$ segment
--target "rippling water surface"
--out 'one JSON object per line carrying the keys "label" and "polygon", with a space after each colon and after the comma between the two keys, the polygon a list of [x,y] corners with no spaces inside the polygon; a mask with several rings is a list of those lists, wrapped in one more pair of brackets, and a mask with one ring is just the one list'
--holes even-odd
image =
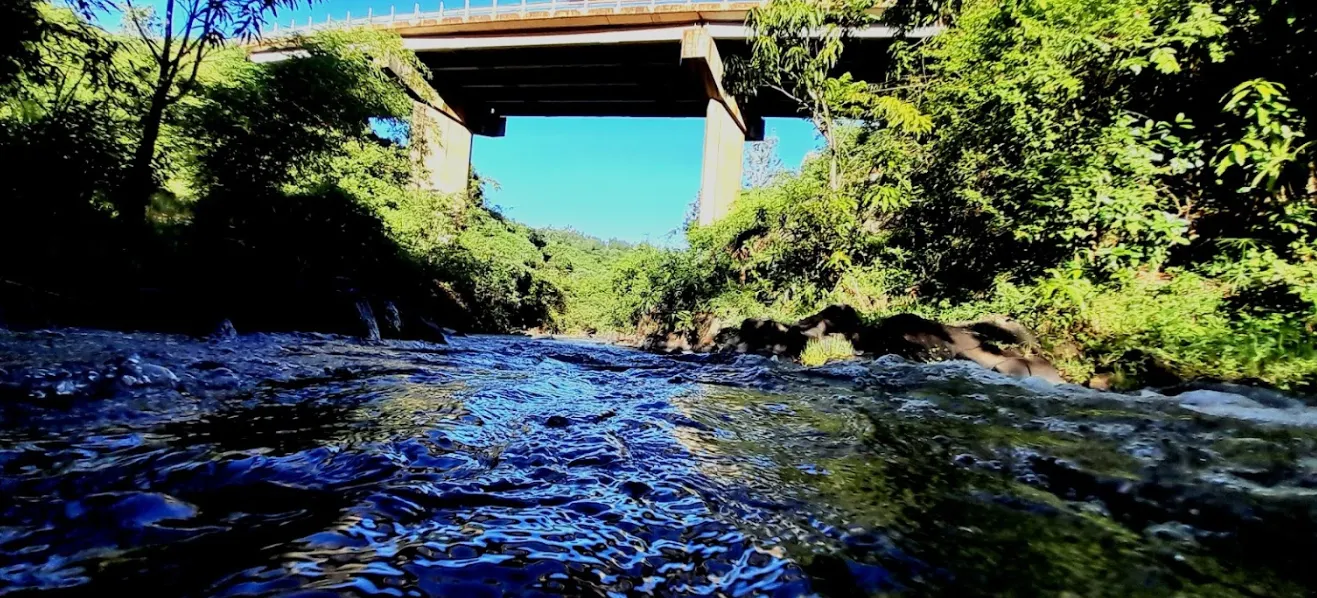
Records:
{"label": "rippling water surface", "polygon": [[510,337],[461,337],[446,346],[394,342],[376,345],[313,335],[254,335],[219,344],[161,335],[57,331],[0,334],[0,594],[177,595],[597,596],[1134,595],[1303,596],[1317,588],[1317,434],[1312,410],[1295,400],[1206,394],[1126,396],[1012,381],[964,364],[915,365],[888,358],[810,370],[749,356],[656,356],[613,347]]}

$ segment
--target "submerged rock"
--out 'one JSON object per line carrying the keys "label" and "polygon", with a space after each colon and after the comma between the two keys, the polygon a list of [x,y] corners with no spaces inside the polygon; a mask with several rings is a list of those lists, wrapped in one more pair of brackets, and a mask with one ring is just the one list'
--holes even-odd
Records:
{"label": "submerged rock", "polygon": [[238,332],[230,319],[224,319],[209,336],[210,340],[218,342],[222,342],[234,340],[238,337]]}
{"label": "submerged rock", "polygon": [[1182,406],[1208,408],[1226,406],[1231,406],[1253,408],[1261,408],[1262,404],[1241,395],[1211,390],[1195,390],[1178,395],[1178,400]]}
{"label": "submerged rock", "polygon": [[1227,394],[1246,398],[1263,406],[1282,409],[1298,408],[1305,405],[1305,402],[1278,391],[1267,388],[1219,382],[1203,381],[1192,381],[1180,385],[1164,389],[1160,392],[1169,396],[1178,396],[1182,398],[1191,395],[1198,397],[1206,397]]}

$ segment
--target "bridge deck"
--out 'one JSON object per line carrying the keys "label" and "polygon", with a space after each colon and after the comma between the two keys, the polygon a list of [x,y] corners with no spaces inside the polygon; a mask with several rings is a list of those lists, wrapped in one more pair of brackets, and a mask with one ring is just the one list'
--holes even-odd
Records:
{"label": "bridge deck", "polygon": [[290,22],[286,25],[275,22],[272,32],[276,36],[289,33],[304,33],[330,28],[371,27],[395,30],[405,37],[516,29],[522,31],[608,25],[651,25],[698,22],[741,22],[751,8],[764,4],[768,0],[740,0],[733,2],[703,2],[691,0],[482,0],[448,3],[439,0],[436,10],[422,10],[418,2],[411,11],[400,12],[392,6],[387,14],[353,15],[349,13],[338,19],[328,14],[323,22],[315,22],[310,18],[304,23]]}
{"label": "bridge deck", "polygon": [[[447,101],[475,112],[500,116],[583,116],[704,117],[708,97],[699,74],[680,64],[681,30],[695,24],[707,26],[723,57],[748,54],[744,21],[749,10],[767,0],[704,2],[689,0],[481,0],[458,3],[434,2],[438,10],[422,11],[418,3],[407,13],[367,14],[276,28],[266,47],[279,47],[281,37],[305,34],[329,28],[370,27],[395,31],[432,71],[432,84]],[[880,81],[887,66],[886,50],[894,32],[883,26],[860,32],[839,69],[864,80]],[[742,108],[756,116],[798,116],[798,109],[788,99],[766,92]]]}
{"label": "bridge deck", "polygon": [[[680,41],[619,44],[610,46],[560,46],[450,50],[417,53],[432,72],[432,83],[441,95],[457,105],[484,107],[501,116],[621,116],[644,117],[704,117],[708,97],[700,73],[684,66],[679,59]],[[863,53],[857,52],[841,66],[859,78],[881,78],[886,67],[886,42],[866,41],[865,46],[883,46]],[[763,117],[800,116],[795,104],[773,92],[764,92],[744,107],[749,113]],[[724,56],[748,50],[744,41],[720,41],[719,47]]]}

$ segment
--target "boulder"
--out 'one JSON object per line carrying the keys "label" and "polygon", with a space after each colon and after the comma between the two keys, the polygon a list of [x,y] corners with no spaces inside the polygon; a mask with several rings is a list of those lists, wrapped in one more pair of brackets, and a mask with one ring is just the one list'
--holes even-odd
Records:
{"label": "boulder", "polygon": [[794,357],[802,352],[809,338],[797,327],[765,319],[748,319],[743,321],[740,327],[729,333],[725,331],[719,334],[719,349],[725,351]]}
{"label": "boulder", "polygon": [[1066,382],[1057,369],[1044,359],[1034,356],[1012,356],[994,365],[990,369],[1016,378],[1038,378],[1053,384],[1062,384]]}
{"label": "boulder", "polygon": [[972,361],[985,368],[1020,378],[1035,377],[1053,383],[1064,383],[1060,373],[1046,359],[1023,353],[1010,345],[1037,347],[1037,341],[1032,332],[1018,323],[1002,318],[981,321],[959,326],[942,324],[913,314],[897,314],[872,324],[866,323],[855,309],[844,305],[832,305],[814,315],[790,325],[762,319],[747,319],[737,329],[728,328],[719,333],[714,344],[719,350],[796,357],[803,351],[807,342],[834,334],[844,336],[857,350],[874,355],[895,355],[915,361],[931,361],[958,359]]}
{"label": "boulder", "polygon": [[637,326],[636,335],[641,339],[637,342],[629,342],[624,338],[617,339],[618,342],[639,347],[643,350],[662,353],[697,352],[714,352],[722,349],[727,339],[730,329],[720,328],[718,319],[711,313],[696,313],[693,319],[693,328],[688,335],[670,331],[660,321],[650,317],[644,317]]}
{"label": "boulder", "polygon": [[1029,349],[1038,349],[1039,345],[1036,337],[1032,331],[1018,322],[1008,318],[999,316],[971,322],[954,324],[953,326],[969,331],[984,341],[1002,345],[1012,345],[1019,346]]}
{"label": "boulder", "polygon": [[707,352],[713,350],[715,346],[717,335],[720,331],[720,324],[718,320],[713,314],[705,313],[700,313],[695,316],[695,332],[690,339],[690,348],[694,351]]}
{"label": "boulder", "polygon": [[1085,385],[1092,389],[1102,391],[1109,391],[1115,389],[1117,382],[1117,376],[1112,372],[1096,373]]}
{"label": "boulder", "polygon": [[233,340],[238,337],[238,333],[231,320],[226,318],[210,333],[208,337],[211,341],[218,342],[225,342]]}
{"label": "boulder", "polygon": [[847,305],[831,305],[814,315],[798,321],[794,326],[808,338],[821,339],[830,334],[840,334],[853,343],[860,333],[864,330],[865,324],[857,310]]}
{"label": "boulder", "polygon": [[660,353],[677,353],[690,351],[690,345],[684,336],[674,332],[665,334],[659,333],[652,333],[644,337],[640,344],[642,350]]}
{"label": "boulder", "polygon": [[390,301],[385,301],[383,306],[382,333],[390,338],[403,338],[403,322],[400,310],[394,302]]}
{"label": "boulder", "polygon": [[447,340],[445,336],[445,329],[441,327],[431,320],[424,317],[416,317],[413,322],[407,324],[408,338],[415,340],[419,340],[439,344],[447,344]]}

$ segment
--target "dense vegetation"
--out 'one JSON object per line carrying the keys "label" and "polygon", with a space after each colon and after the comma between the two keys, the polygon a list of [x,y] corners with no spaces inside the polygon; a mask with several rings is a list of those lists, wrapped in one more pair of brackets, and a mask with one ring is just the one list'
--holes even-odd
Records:
{"label": "dense vegetation", "polygon": [[[0,62],[0,160],[18,174],[4,179],[0,305],[10,321],[50,319],[112,326],[197,327],[228,317],[240,327],[342,329],[357,302],[392,303],[447,325],[483,330],[674,332],[695,335],[712,317],[726,325],[745,317],[799,318],[832,303],[850,303],[872,319],[904,310],[950,321],[1005,314],[1038,330],[1046,354],[1077,382],[1105,372],[1120,385],[1156,381],[1157,375],[1258,381],[1295,389],[1317,386],[1317,181],[1313,135],[1317,120],[1317,7],[1305,0],[907,0],[876,17],[871,1],[776,0],[751,14],[752,53],[728,64],[739,94],[786,94],[817,125],[826,146],[795,172],[781,173],[770,151],[752,150],[751,183],[723,222],[687,229],[688,248],[678,250],[600,242],[568,231],[533,231],[485,207],[479,180],[461,197],[416,190],[405,144],[411,104],[399,85],[374,65],[382,58],[425,68],[387,34],[328,32],[304,41],[306,57],[254,65],[233,44],[216,39],[173,62],[174,79],[160,79],[161,53],[150,34],[110,34],[36,0],[8,6]],[[901,28],[936,22],[947,26],[937,37],[893,43],[888,80],[864,82],[836,70],[854,28],[876,19]],[[151,135],[151,192],[142,194],[141,149]],[[149,15],[125,15],[157,28]]]}
{"label": "dense vegetation", "polygon": [[1102,371],[1129,385],[1162,374],[1256,380],[1311,389],[1317,382],[1317,185],[1312,138],[1317,115],[1317,6],[1302,0],[982,0],[901,3],[884,18],[899,27],[939,21],[948,29],[927,41],[896,44],[892,51],[895,70],[887,81],[861,82],[834,70],[852,28],[869,20],[872,3],[777,0],[752,14],[753,55],[734,66],[745,94],[787,94],[821,127],[828,146],[798,173],[745,193],[724,222],[689,231],[690,253],[669,257],[672,269],[647,292],[648,308],[664,313],[673,327],[706,310],[727,321],[750,315],[792,320],[833,302],[849,303],[873,316],[908,310],[951,321],[995,314],[1016,317],[1038,330],[1051,357],[1079,382]]}
{"label": "dense vegetation", "polygon": [[[152,13],[125,13],[125,34],[89,26],[83,15],[28,0],[12,5],[0,78],[0,158],[7,164],[0,205],[4,230],[0,235],[0,317],[12,325],[58,323],[177,329],[205,332],[225,318],[248,330],[304,329],[359,333],[358,302],[372,304],[377,313],[391,302],[405,314],[459,328],[502,331],[530,328],[589,330],[604,321],[614,328],[625,323],[609,310],[606,265],[630,248],[563,231],[535,231],[506,219],[484,205],[478,182],[467,196],[446,196],[416,189],[406,146],[412,103],[397,80],[377,66],[379,60],[401,60],[421,74],[424,67],[391,36],[366,32],[328,32],[302,41],[306,56],[268,64],[251,63],[237,44],[222,41],[173,49],[170,80],[159,79],[166,26]],[[150,190],[141,191],[140,153],[150,153]],[[254,4],[234,1],[229,16]],[[81,3],[102,8],[114,3]]]}

